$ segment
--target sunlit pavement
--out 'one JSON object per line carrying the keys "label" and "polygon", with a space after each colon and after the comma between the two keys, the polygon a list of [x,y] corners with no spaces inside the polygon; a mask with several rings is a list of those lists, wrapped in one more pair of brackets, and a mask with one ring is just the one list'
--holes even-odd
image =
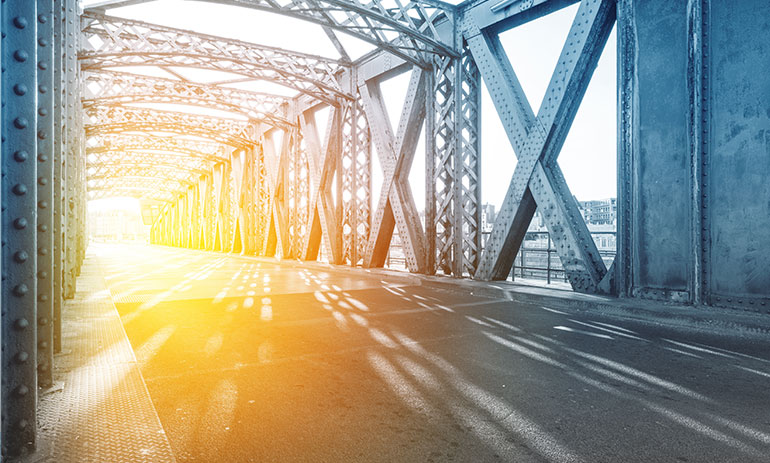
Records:
{"label": "sunlit pavement", "polygon": [[466,292],[409,285],[358,272],[343,273],[229,255],[136,245],[92,245],[138,360],[151,397],[178,461],[253,461],[737,461],[770,461],[770,344],[639,322],[474,296]]}

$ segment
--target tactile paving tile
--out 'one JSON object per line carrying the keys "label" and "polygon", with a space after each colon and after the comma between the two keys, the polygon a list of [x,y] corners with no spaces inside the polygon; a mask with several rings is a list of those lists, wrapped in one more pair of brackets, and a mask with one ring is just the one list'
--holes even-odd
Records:
{"label": "tactile paving tile", "polygon": [[30,461],[65,463],[72,462],[114,462],[175,462],[174,456],[151,400],[132,350],[95,260],[92,256],[85,262],[83,271],[78,281],[78,291],[74,299],[66,302],[63,312],[63,353],[56,356],[56,381],[64,384],[62,390],[42,395],[40,399],[39,422],[39,450]]}

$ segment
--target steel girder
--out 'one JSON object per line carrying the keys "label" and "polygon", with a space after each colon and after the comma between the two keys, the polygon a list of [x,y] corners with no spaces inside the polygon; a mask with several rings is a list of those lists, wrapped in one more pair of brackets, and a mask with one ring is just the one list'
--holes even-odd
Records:
{"label": "steel girder", "polygon": [[128,132],[150,132],[173,133],[184,136],[195,136],[234,147],[243,147],[248,146],[254,142],[248,135],[249,126],[247,122],[229,119],[178,112],[118,106],[90,106],[88,110],[88,123],[85,127],[85,133],[87,137],[99,136],[105,134],[116,134]]}
{"label": "steel girder", "polygon": [[261,120],[271,125],[284,128],[294,124],[286,116],[289,99],[273,95],[245,91],[221,86],[196,84],[190,82],[102,70],[103,71],[86,73],[83,105],[85,109],[97,105],[115,105],[137,103],[166,103],[197,106],[235,113],[253,120]]}
{"label": "steel girder", "polygon": [[342,217],[339,229],[342,235],[342,246],[343,260],[355,266],[362,262],[365,255],[371,226],[371,184],[372,180],[371,157],[371,140],[369,127],[362,105],[360,93],[358,91],[356,101],[344,103],[342,118],[342,146],[340,163],[341,175],[338,179],[341,189],[336,197],[341,201]]}
{"label": "steel girder", "polygon": [[119,162],[93,164],[88,168],[87,179],[90,186],[93,180],[118,178],[126,176],[153,178],[163,179],[175,181],[184,181],[207,173],[207,169],[171,163],[163,163],[155,162],[150,164],[138,163],[128,163],[117,161]]}
{"label": "steel girder", "polygon": [[[354,0],[296,0],[280,3],[268,0],[203,0],[212,3],[224,4],[256,9],[309,21],[331,29],[335,29],[372,44],[380,49],[424,67],[430,67],[431,55],[454,55],[452,39],[446,40],[439,31],[441,24],[448,21],[454,23],[456,7],[445,3],[426,0],[395,2],[376,0],[365,2]],[[143,2],[135,0],[115,0],[101,2],[88,8],[93,11]]]}
{"label": "steel girder", "polygon": [[615,19],[615,0],[583,0],[580,6],[539,111],[536,116],[527,100],[495,32],[481,30],[471,14],[463,19],[463,33],[481,73],[490,89],[491,96],[518,160],[508,191],[484,251],[475,277],[483,280],[504,279],[509,272],[535,210],[539,206],[571,284],[576,291],[598,292],[607,271],[556,161],[558,155]]}
{"label": "steel girder", "polygon": [[[88,189],[89,193],[99,191],[113,191],[117,194],[109,195],[103,193],[99,195],[100,197],[115,196],[119,193],[128,191],[141,192],[163,192],[168,193],[168,197],[164,194],[152,197],[157,200],[158,196],[166,198],[165,201],[178,195],[193,183],[187,178],[170,180],[157,177],[145,176],[139,171],[134,175],[124,175],[117,177],[99,177],[88,179]],[[137,196],[135,194],[127,196]]]}
{"label": "steel girder", "polygon": [[104,134],[89,140],[89,146],[85,149],[90,161],[96,162],[106,153],[124,153],[132,155],[137,152],[151,154],[177,156],[185,156],[214,163],[227,160],[222,146],[212,142],[171,137],[163,137],[146,134]]}
{"label": "steel girder", "polygon": [[83,16],[83,48],[80,55],[81,66],[85,72],[120,66],[179,66],[213,70],[246,76],[259,80],[271,81],[333,105],[337,98],[350,98],[341,88],[336,76],[346,66],[342,63],[331,59],[202,34],[119,18],[88,14]]}
{"label": "steel girder", "polygon": [[2,3],[2,86],[3,115],[2,120],[2,269],[3,275],[1,291],[2,317],[2,446],[12,455],[18,455],[28,449],[34,449],[35,439],[37,395],[37,305],[37,207],[37,98],[38,89],[37,72],[37,2],[24,0],[11,0]]}
{"label": "steel girder", "polygon": [[159,166],[177,169],[189,173],[196,173],[208,171],[214,163],[208,157],[195,157],[187,154],[173,153],[149,153],[138,151],[134,152],[118,151],[105,151],[98,158],[90,162],[87,171],[89,174],[96,172],[105,167],[136,166],[141,166],[149,168],[153,166]]}
{"label": "steel girder", "polygon": [[147,199],[163,203],[167,203],[173,201],[178,192],[166,190],[157,190],[155,186],[145,186],[108,184],[102,187],[89,188],[87,198],[89,200],[101,199],[119,197],[131,197],[139,199]]}
{"label": "steel girder", "polygon": [[428,271],[432,273],[440,269],[445,273],[460,277],[475,274],[481,254],[480,112],[480,75],[464,40],[458,33],[457,40],[462,51],[461,58],[445,57],[436,57],[431,77],[432,91],[429,96],[427,118],[427,142],[428,152],[426,164],[426,224]]}
{"label": "steel girder", "polygon": [[54,164],[56,160],[54,153],[54,65],[54,0],[37,0],[38,18],[37,32],[38,38],[38,113],[37,120],[38,142],[37,190],[38,195],[37,258],[38,271],[37,292],[37,369],[39,386],[46,388],[53,386],[54,340],[54,228],[55,201],[54,186]]}

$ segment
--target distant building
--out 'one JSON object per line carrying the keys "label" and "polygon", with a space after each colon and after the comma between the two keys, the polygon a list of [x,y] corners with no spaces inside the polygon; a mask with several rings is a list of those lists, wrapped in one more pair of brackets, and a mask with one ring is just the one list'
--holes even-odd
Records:
{"label": "distant building", "polygon": [[601,200],[578,201],[579,210],[589,228],[592,225],[617,225],[617,198],[610,198]]}
{"label": "distant building", "polygon": [[481,233],[490,233],[493,227],[494,222],[496,218],[495,206],[486,202],[482,207],[481,212]]}

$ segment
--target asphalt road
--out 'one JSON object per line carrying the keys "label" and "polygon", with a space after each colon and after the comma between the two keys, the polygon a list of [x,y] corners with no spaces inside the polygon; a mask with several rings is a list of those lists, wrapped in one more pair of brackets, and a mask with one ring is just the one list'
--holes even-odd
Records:
{"label": "asphalt road", "polygon": [[464,291],[421,287],[358,272],[346,274],[240,257],[148,246],[95,246],[95,250],[158,413],[178,461],[241,462],[345,461],[464,462],[506,461],[607,462],[660,461],[689,462],[770,461],[770,341],[760,342],[575,311],[562,307],[525,304],[473,296]]}

